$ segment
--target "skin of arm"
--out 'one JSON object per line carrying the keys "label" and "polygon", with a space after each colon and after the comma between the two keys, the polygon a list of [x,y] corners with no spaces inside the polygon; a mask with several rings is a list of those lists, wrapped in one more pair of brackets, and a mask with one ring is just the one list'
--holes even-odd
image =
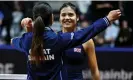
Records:
{"label": "skin of arm", "polygon": [[91,71],[92,79],[93,80],[100,80],[100,75],[98,67],[97,62],[96,56],[94,43],[92,39],[90,39],[90,40],[83,44],[84,49],[86,54],[88,58],[88,63]]}

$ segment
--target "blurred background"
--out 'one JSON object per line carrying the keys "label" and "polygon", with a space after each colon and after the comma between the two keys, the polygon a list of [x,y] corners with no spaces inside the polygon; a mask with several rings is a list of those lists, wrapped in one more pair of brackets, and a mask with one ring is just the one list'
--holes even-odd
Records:
{"label": "blurred background", "polygon": [[[82,0],[78,0],[74,1],[68,1],[74,4],[79,8],[80,14],[80,22],[79,20],[77,30],[87,27],[92,24],[96,20],[105,16],[109,13],[110,10],[116,9],[120,9],[122,13],[122,15],[119,20],[116,21],[111,25],[104,31],[99,34],[95,37],[93,39],[95,43],[97,59],[100,72],[101,76],[101,80],[133,80],[133,34],[133,21],[133,1],[96,1],[88,0],[80,1]],[[38,1],[0,1],[0,74],[26,74],[26,58],[24,54],[25,53],[21,51],[11,47],[10,44],[10,39],[14,37],[18,37],[22,35],[25,32],[21,26],[20,23],[23,18],[28,17],[32,18],[32,9],[33,5]],[[62,4],[67,1],[59,0],[61,1],[47,1],[52,7],[53,8],[54,16],[54,23],[52,27],[55,32],[61,31],[61,27],[59,21],[59,10]],[[90,80],[91,76],[90,71],[88,67],[86,67],[83,71],[84,79],[86,80]]]}

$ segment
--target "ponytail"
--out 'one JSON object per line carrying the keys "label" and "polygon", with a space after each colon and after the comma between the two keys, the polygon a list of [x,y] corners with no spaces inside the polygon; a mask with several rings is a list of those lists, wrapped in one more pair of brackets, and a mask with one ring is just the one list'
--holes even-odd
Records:
{"label": "ponytail", "polygon": [[34,25],[33,31],[33,35],[31,49],[30,57],[31,59],[31,63],[38,65],[39,64],[43,61],[45,60],[45,59],[43,51],[44,46],[43,42],[44,44],[43,37],[44,30],[45,26],[44,28],[45,25],[44,24],[41,16],[39,16],[35,19],[34,23],[33,27]]}

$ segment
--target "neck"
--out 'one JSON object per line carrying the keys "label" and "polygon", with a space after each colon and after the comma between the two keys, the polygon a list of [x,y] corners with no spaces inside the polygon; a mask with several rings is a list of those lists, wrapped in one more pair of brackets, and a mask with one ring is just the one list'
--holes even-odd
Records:
{"label": "neck", "polygon": [[76,31],[76,28],[66,28],[62,27],[62,31],[63,33],[67,32],[71,32]]}

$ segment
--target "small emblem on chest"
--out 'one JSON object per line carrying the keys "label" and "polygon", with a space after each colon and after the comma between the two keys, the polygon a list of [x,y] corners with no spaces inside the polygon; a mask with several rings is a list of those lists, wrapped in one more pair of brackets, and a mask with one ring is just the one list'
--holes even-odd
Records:
{"label": "small emblem on chest", "polygon": [[74,52],[82,53],[81,52],[81,48],[74,48]]}

